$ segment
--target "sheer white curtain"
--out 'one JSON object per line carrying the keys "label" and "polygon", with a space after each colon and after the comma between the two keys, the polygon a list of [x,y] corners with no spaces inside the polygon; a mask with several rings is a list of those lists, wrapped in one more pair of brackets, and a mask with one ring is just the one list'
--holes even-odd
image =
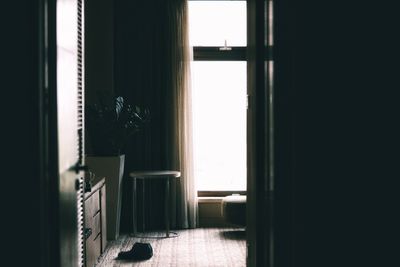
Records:
{"label": "sheer white curtain", "polygon": [[174,182],[172,188],[173,205],[171,208],[175,216],[172,216],[172,225],[181,228],[196,228],[198,219],[197,212],[197,195],[194,177],[193,166],[192,118],[190,71],[190,65],[191,57],[188,34],[188,5],[187,0],[169,0],[168,9],[168,19],[170,23],[170,36],[167,36],[169,50],[168,55],[171,62],[170,82],[171,88],[169,98],[171,103],[170,110],[171,115],[169,140],[171,155],[171,166],[181,171],[181,178]]}

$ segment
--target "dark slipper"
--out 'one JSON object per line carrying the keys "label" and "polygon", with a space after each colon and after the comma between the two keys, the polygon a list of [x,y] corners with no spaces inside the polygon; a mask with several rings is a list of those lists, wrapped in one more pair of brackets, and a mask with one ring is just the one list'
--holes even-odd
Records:
{"label": "dark slipper", "polygon": [[118,259],[129,260],[145,260],[150,259],[153,255],[153,250],[150,244],[148,243],[143,243],[135,242],[130,251],[123,251],[119,252],[118,257]]}

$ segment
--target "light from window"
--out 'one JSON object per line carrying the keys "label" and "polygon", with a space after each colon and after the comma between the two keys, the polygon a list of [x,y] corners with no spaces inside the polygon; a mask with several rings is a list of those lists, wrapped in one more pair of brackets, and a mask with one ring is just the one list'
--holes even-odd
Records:
{"label": "light from window", "polygon": [[[246,91],[247,80],[246,61],[214,61],[216,58],[211,58],[212,61],[193,61],[191,68],[192,72],[193,136],[194,172],[197,190],[202,191],[245,191],[247,179],[246,144]],[[246,30],[246,1],[189,1],[189,37],[191,46],[223,46],[226,40],[228,46],[240,46],[245,47],[247,43]]]}
{"label": "light from window", "polygon": [[189,41],[191,46],[223,46],[226,39],[227,41],[227,46],[247,46],[246,27],[246,1],[189,1],[189,18],[190,32]]}
{"label": "light from window", "polygon": [[194,172],[198,191],[225,191],[246,190],[246,67],[246,61],[195,61],[192,65],[193,114]]}

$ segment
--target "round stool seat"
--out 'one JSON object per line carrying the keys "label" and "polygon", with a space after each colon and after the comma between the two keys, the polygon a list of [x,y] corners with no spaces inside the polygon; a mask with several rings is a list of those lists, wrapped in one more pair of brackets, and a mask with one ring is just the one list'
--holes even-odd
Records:
{"label": "round stool seat", "polygon": [[245,227],[246,223],[246,196],[240,195],[231,195],[223,198],[221,203],[222,215],[226,222],[236,225]]}

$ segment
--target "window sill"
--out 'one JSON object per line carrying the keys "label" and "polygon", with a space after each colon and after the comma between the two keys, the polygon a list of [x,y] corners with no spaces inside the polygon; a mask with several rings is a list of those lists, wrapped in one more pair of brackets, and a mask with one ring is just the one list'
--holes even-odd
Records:
{"label": "window sill", "polygon": [[223,198],[225,197],[198,197],[197,200],[198,198],[198,203],[221,203]]}
{"label": "window sill", "polygon": [[246,191],[198,191],[197,194],[198,197],[223,197],[235,194],[246,195]]}

